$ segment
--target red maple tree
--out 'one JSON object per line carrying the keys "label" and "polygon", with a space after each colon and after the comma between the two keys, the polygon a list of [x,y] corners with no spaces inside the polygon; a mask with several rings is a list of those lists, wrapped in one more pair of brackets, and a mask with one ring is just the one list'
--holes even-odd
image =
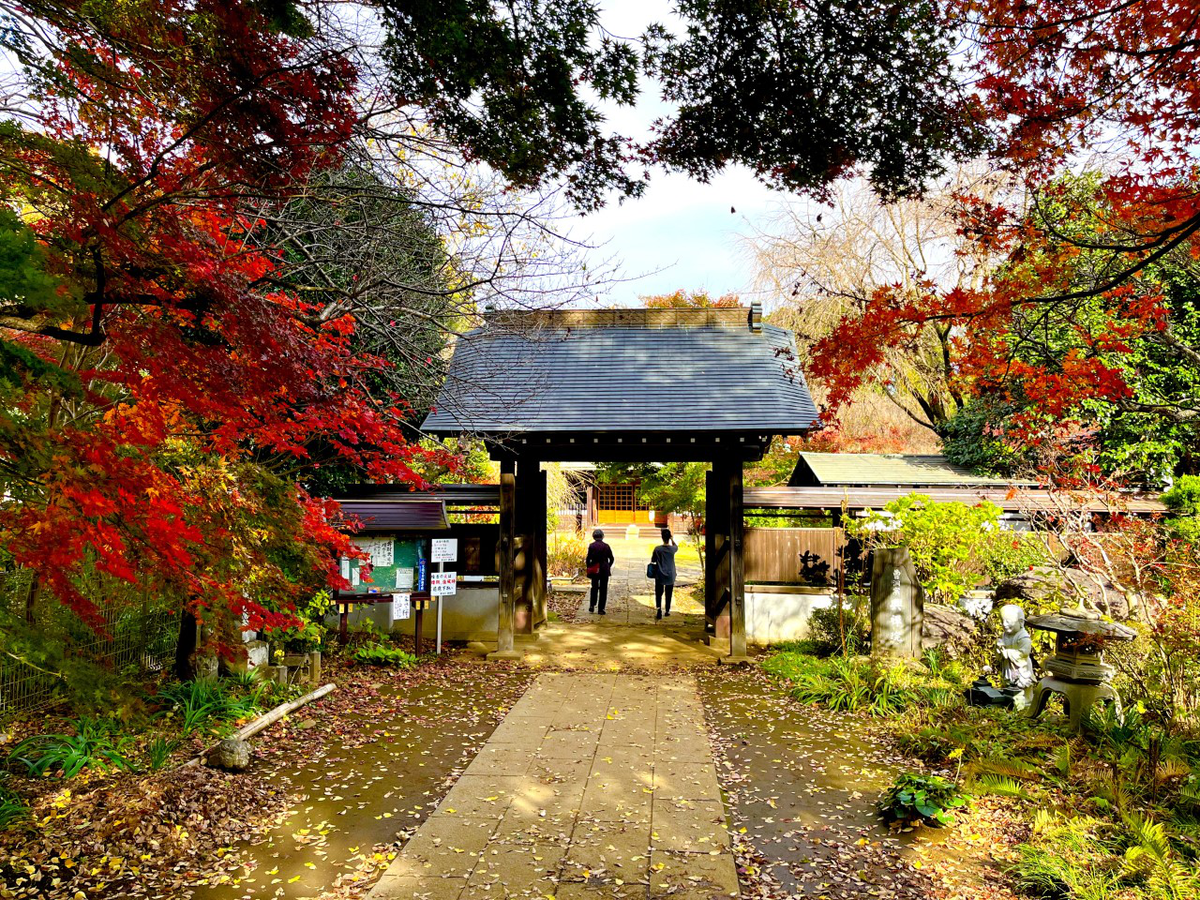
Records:
{"label": "red maple tree", "polygon": [[47,288],[8,297],[0,311],[0,347],[6,374],[0,429],[0,460],[9,494],[0,505],[0,536],[12,561],[35,572],[38,589],[51,592],[98,629],[105,597],[83,587],[89,573],[177,595],[192,611],[217,621],[247,614],[251,627],[288,624],[293,601],[322,581],[339,586],[335,556],[352,550],[337,526],[337,505],[308,495],[297,480],[317,439],[331,459],[347,461],[378,480],[420,481],[410,464],[429,453],[404,438],[404,398],[374,396],[367,378],[389,364],[355,349],[352,317],[323,318],[322,309],[281,286],[287,261],[274,251],[247,205],[282,204],[315,172],[337,164],[354,127],[355,70],[344,57],[311,37],[301,23],[273,21],[256,2],[164,0],[114,5],[99,14],[89,2],[30,4],[16,20],[28,87],[25,117],[0,128],[3,189],[23,211],[12,227],[25,283]]}
{"label": "red maple tree", "polygon": [[[976,91],[990,118],[995,164],[1020,176],[1023,203],[1005,205],[966,195],[959,197],[959,229],[975,243],[981,256],[1005,260],[971,286],[942,291],[929,282],[907,290],[884,285],[817,346],[811,372],[830,387],[832,407],[845,403],[888,349],[912,346],[922,325],[935,322],[953,327],[953,372],[957,390],[1020,401],[1016,423],[1028,439],[1046,439],[1091,401],[1139,410],[1130,381],[1129,358],[1137,341],[1151,341],[1190,366],[1200,360],[1200,352],[1177,337],[1161,284],[1149,274],[1170,255],[1195,257],[1200,249],[1200,190],[1193,152],[1200,133],[1200,82],[1195,75],[1200,58],[1200,12],[1194,5],[1152,0],[1094,3],[1077,0],[1031,3],[1016,0],[948,0],[946,10],[972,40]],[[1180,411],[1165,408],[1154,411],[1171,417]]]}

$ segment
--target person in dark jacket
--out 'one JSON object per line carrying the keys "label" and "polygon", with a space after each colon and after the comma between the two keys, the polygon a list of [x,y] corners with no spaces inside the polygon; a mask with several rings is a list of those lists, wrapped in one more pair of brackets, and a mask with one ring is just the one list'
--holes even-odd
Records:
{"label": "person in dark jacket", "polygon": [[655,567],[655,588],[656,620],[664,616],[663,601],[665,595],[665,615],[669,617],[677,571],[675,558],[678,548],[668,528],[662,528],[661,533],[663,543],[654,549],[651,560]]}
{"label": "person in dark jacket", "polygon": [[594,542],[589,545],[585,564],[591,584],[589,612],[597,612],[604,616],[607,599],[608,582],[615,559],[610,546],[603,541],[604,533],[598,528],[593,531]]}

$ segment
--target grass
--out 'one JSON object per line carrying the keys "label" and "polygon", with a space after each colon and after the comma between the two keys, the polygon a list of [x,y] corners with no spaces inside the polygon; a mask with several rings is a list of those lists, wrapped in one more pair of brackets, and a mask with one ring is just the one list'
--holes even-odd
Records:
{"label": "grass", "polygon": [[[18,794],[10,789],[0,779],[0,831],[6,830],[26,820],[29,815],[29,811],[22,799]],[[4,777],[0,773],[0,778]]]}
{"label": "grass", "polygon": [[912,707],[934,707],[949,704],[962,687],[943,675],[915,673],[904,665],[883,665],[871,660],[842,657],[818,658],[799,651],[784,651],[772,655],[763,664],[764,670],[791,683],[790,691],[793,697],[806,704],[820,704],[836,711],[855,713],[864,711],[876,716],[890,716]]}
{"label": "grass", "polygon": [[185,735],[198,731],[206,731],[218,724],[246,718],[261,710],[271,685],[256,680],[253,687],[243,693],[238,693],[233,686],[227,687],[225,682],[197,680],[168,686],[159,691],[156,699],[169,704],[163,715],[170,716],[179,715],[181,722],[181,730]]}
{"label": "grass", "polygon": [[64,778],[73,778],[86,769],[103,771],[133,771],[137,768],[126,752],[133,738],[122,733],[122,725],[110,719],[80,717],[72,723],[72,733],[58,733],[38,734],[27,738],[15,746],[9,757],[10,762],[24,766],[30,775],[41,776],[55,774]]}
{"label": "grass", "polygon": [[764,660],[764,669],[789,683],[792,694],[800,701],[881,718],[897,749],[938,769],[960,764],[964,790],[974,796],[1000,798],[1003,807],[1026,825],[1028,836],[1011,847],[1007,871],[1015,888],[1027,896],[1049,900],[1200,900],[1200,736],[1173,732],[1164,723],[1130,711],[1122,722],[1106,714],[1090,718],[1082,736],[1070,733],[1061,718],[1049,714],[1036,721],[1012,710],[967,707],[962,696],[963,682],[970,679],[961,666],[932,653],[918,663],[889,666],[856,657],[816,658],[803,652],[807,645],[797,641]]}

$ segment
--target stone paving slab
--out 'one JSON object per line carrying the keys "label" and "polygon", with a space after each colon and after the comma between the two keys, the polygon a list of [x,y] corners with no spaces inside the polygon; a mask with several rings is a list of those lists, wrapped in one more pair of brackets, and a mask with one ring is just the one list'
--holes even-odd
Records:
{"label": "stone paving slab", "polygon": [[427,821],[421,826],[368,896],[368,900],[499,900],[554,897],[558,900],[636,900],[723,900],[740,896],[717,778],[704,727],[702,708],[693,678],[601,673],[549,673],[540,675]]}

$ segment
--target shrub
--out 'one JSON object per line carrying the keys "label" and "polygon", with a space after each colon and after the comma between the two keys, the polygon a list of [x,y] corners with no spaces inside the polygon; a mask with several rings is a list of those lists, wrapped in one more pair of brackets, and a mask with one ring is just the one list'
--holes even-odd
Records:
{"label": "shrub", "polygon": [[585,564],[587,551],[587,545],[582,537],[555,535],[547,544],[547,566],[549,575],[575,578],[584,576],[586,572]]}
{"label": "shrub", "polygon": [[1045,551],[1035,539],[1001,529],[1001,509],[987,500],[971,506],[959,502],[939,503],[924,495],[914,493],[887,503],[882,512],[870,511],[866,517],[847,524],[847,533],[862,541],[866,549],[899,546],[908,547],[917,574],[931,601],[953,605],[985,575],[994,580],[1002,580],[1045,560]]}
{"label": "shrub", "polygon": [[9,757],[11,762],[23,764],[32,775],[43,776],[57,772],[62,778],[73,778],[85,769],[94,769],[104,772],[115,770],[133,771],[135,767],[124,752],[131,739],[119,733],[120,724],[108,719],[79,718],[73,722],[74,734],[38,734],[25,739],[15,746]]}
{"label": "shrub", "polygon": [[845,653],[852,656],[864,652],[869,643],[870,625],[867,613],[868,599],[860,595],[850,595],[848,603],[843,604],[841,618],[836,605],[822,609],[814,609],[810,614],[808,622],[809,639],[816,649],[816,655],[827,656],[842,653],[842,629],[844,625],[846,642]]}
{"label": "shrub", "polygon": [[968,798],[955,783],[937,776],[906,773],[900,775],[880,799],[880,808],[887,820],[899,824],[921,822],[936,826],[952,825],[955,821],[954,811],[967,805]]}
{"label": "shrub", "polygon": [[372,665],[391,666],[401,668],[408,668],[418,665],[418,660],[415,655],[400,648],[386,643],[373,642],[361,646],[354,651],[353,657],[358,663]]}

